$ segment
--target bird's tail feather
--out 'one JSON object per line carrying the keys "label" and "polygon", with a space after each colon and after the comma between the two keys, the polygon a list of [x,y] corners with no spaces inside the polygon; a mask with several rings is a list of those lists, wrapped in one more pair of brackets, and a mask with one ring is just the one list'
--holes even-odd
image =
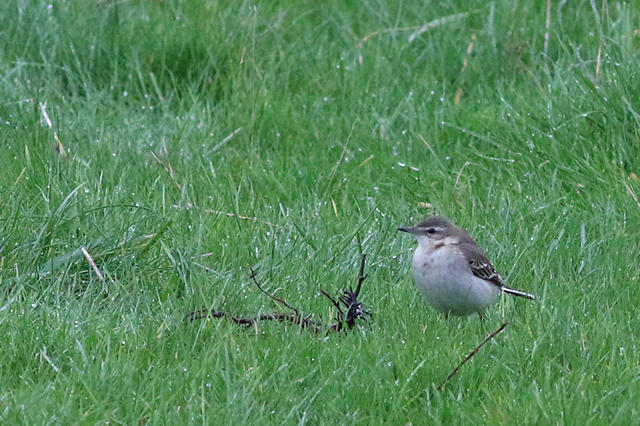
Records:
{"label": "bird's tail feather", "polygon": [[531,300],[536,300],[536,299],[535,295],[520,291],[509,287],[503,286],[502,289],[505,293],[511,294],[516,296],[523,297],[527,298]]}

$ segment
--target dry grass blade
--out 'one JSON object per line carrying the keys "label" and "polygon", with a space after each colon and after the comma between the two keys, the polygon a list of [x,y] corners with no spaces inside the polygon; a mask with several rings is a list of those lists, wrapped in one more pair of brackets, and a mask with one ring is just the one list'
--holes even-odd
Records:
{"label": "dry grass blade", "polygon": [[104,277],[97,266],[95,262],[86,248],[83,246],[81,250],[84,256],[89,263],[94,272],[104,285],[105,281]]}

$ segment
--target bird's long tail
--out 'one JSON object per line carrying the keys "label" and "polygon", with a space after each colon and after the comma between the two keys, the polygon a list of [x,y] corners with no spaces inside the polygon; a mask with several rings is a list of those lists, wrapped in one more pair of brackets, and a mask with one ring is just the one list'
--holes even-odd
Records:
{"label": "bird's long tail", "polygon": [[503,292],[517,296],[527,298],[531,300],[536,300],[536,299],[535,295],[520,291],[509,287],[503,286],[502,289]]}

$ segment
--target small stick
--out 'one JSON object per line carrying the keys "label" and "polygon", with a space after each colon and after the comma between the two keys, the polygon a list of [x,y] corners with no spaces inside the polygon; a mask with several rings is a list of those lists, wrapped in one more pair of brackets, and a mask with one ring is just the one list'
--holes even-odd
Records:
{"label": "small stick", "polygon": [[357,300],[362,284],[368,276],[364,274],[364,270],[366,261],[366,254],[363,254],[360,269],[357,286],[355,292],[351,287],[343,292],[339,299],[347,308],[347,312],[345,320],[349,328],[352,328],[355,324],[356,319],[370,313],[365,310],[363,304]]}
{"label": "small stick", "polygon": [[338,311],[341,319],[342,318],[344,317],[340,304],[329,294],[324,290],[322,289],[320,289],[320,293],[327,297]]}
{"label": "small stick", "polygon": [[364,272],[365,264],[367,255],[363,254],[362,256],[359,275],[357,287],[355,293],[356,298],[358,296],[361,289],[362,284],[368,276],[368,274],[365,275]]}
{"label": "small stick", "polygon": [[469,361],[472,357],[476,355],[481,348],[488,342],[505,329],[509,322],[504,322],[499,329],[498,329],[491,334],[470,353],[448,376],[436,390],[441,391],[446,383],[458,372],[463,365]]}
{"label": "small stick", "polygon": [[271,299],[281,303],[290,309],[295,312],[296,316],[299,318],[301,318],[299,310],[294,307],[290,305],[285,301],[271,294],[262,288],[258,282],[256,278],[256,272],[252,269],[254,268],[250,268],[251,276],[251,277],[258,289],[268,296]]}
{"label": "small stick", "polygon": [[[304,318],[300,322],[296,315],[280,313],[265,314],[255,317],[236,317],[229,313],[213,310],[198,310],[192,312],[184,318],[184,321],[192,322],[196,320],[207,318],[210,314],[213,318],[228,318],[236,324],[241,325],[250,326],[259,321],[275,320],[281,322],[290,322],[301,326],[301,328],[312,328],[314,332],[319,332],[322,328],[322,324],[311,320],[310,317]],[[334,324],[328,327],[332,330],[339,329],[339,324]]]}
{"label": "small stick", "polygon": [[193,321],[207,318],[210,313],[212,314],[216,311],[210,311],[206,309],[202,309],[191,312],[182,320],[185,321],[193,322]]}
{"label": "small stick", "polygon": [[[364,273],[366,258],[366,254],[363,254],[358,278],[358,282],[355,293],[350,286],[337,300],[324,290],[320,289],[321,294],[328,298],[338,311],[338,322],[323,326],[322,322],[314,321],[311,316],[302,317],[299,310],[289,304],[284,300],[268,292],[261,286],[256,277],[256,272],[253,268],[249,268],[251,278],[259,290],[273,300],[282,304],[292,310],[295,314],[288,314],[276,312],[269,314],[264,314],[254,317],[236,317],[229,313],[219,311],[202,309],[190,313],[182,320],[191,322],[206,318],[210,315],[214,318],[228,318],[236,324],[249,326],[259,321],[274,320],[281,322],[290,322],[298,325],[303,329],[308,328],[317,333],[324,331],[331,332],[342,331],[345,322],[350,329],[354,326],[356,319],[370,314],[357,299],[363,283],[369,275]],[[340,302],[348,309],[346,317]]]}

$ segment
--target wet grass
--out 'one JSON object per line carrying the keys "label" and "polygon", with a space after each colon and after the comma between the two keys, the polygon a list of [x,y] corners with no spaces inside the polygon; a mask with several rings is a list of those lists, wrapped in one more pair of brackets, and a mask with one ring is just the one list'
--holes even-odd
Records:
{"label": "wet grass", "polygon": [[[624,4],[570,3],[553,6],[546,31],[546,2],[358,3],[328,2],[254,3],[168,0],[164,1],[5,2],[0,7],[0,94],[0,336],[0,421],[9,424],[633,424],[639,408],[638,321],[640,114],[638,11]],[[509,285],[538,295],[536,303],[504,297],[481,324],[476,318],[445,321],[427,307],[413,287],[408,265],[416,242],[395,230],[435,213],[450,216],[482,244]],[[336,316],[320,287],[335,295],[356,282],[361,253],[369,254],[363,300],[374,316],[350,332],[317,335],[288,324],[265,322],[244,330],[226,319],[184,323],[183,318],[194,309],[213,308],[247,316],[287,310],[261,294],[249,277],[250,267],[267,290],[327,323]],[[437,387],[468,353],[506,320],[511,323],[439,391]]]}

